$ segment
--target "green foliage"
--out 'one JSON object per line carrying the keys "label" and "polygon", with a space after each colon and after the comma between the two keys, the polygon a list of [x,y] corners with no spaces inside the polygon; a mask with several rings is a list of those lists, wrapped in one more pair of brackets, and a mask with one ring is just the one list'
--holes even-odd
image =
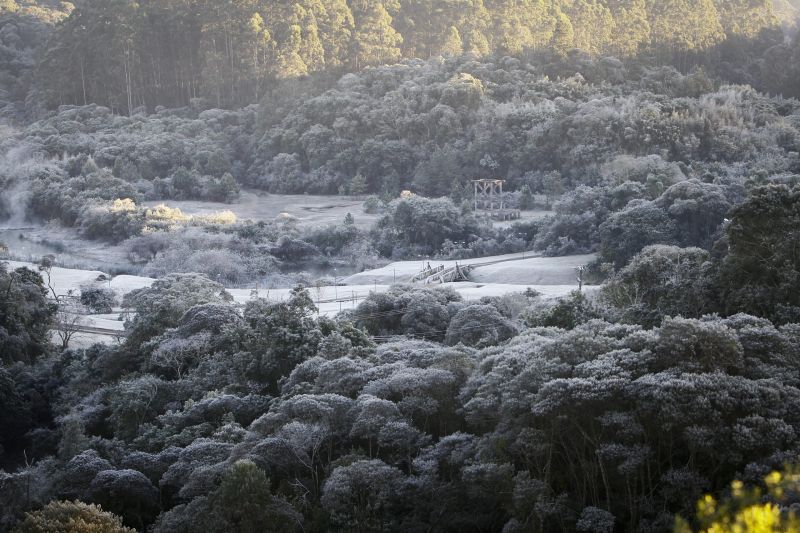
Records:
{"label": "green foliage", "polygon": [[244,310],[244,322],[248,328],[243,344],[253,359],[248,363],[247,373],[254,380],[265,385],[271,390],[275,390],[280,379],[288,375],[295,366],[315,355],[322,339],[322,333],[312,316],[316,308],[307,291],[298,287],[293,290],[290,298],[287,302],[273,303],[263,299],[250,300]]}
{"label": "green foliage", "polygon": [[407,335],[436,340],[443,340],[450,322],[449,304],[462,301],[460,295],[450,288],[425,288],[408,285],[395,285],[385,292],[371,294],[355,309],[355,324],[373,335]]}
{"label": "green foliage", "polygon": [[103,511],[101,507],[93,504],[86,504],[82,502],[55,501],[50,503],[38,511],[27,513],[25,517],[14,529],[14,533],[133,533],[137,530],[123,526],[121,519],[117,516],[111,513]]}
{"label": "green foliage", "polygon": [[618,267],[626,265],[635,254],[647,246],[655,244],[675,244],[677,229],[674,223],[664,211],[651,203],[645,202],[633,205],[629,204],[626,209],[614,214],[599,227],[600,237],[601,255],[604,260],[613,264]]}
{"label": "green foliage", "polygon": [[445,343],[451,345],[462,343],[468,346],[483,348],[501,343],[517,335],[517,329],[510,320],[502,316],[495,306],[487,305],[469,305],[458,311],[450,321],[445,338]]}
{"label": "green foliage", "polygon": [[800,189],[779,185],[771,185],[754,189],[746,201],[731,212],[731,221],[725,227],[725,238],[720,243],[722,257],[719,263],[717,285],[724,310],[728,313],[748,312],[771,318],[779,322],[796,322],[800,316],[800,275],[797,270],[800,263],[800,234],[798,230],[800,219]]}
{"label": "green foliage", "polygon": [[699,317],[713,309],[713,298],[708,277],[708,272],[711,266],[709,253],[699,248],[682,248],[661,245],[646,247],[625,267],[613,275],[603,287],[603,295],[610,304],[624,311],[624,318],[645,325],[658,325],[665,316]]}
{"label": "green foliage", "polygon": [[331,515],[332,521],[338,527],[352,531],[383,531],[389,529],[396,518],[391,508],[402,505],[401,495],[402,473],[397,469],[386,464],[379,460],[361,460],[345,466],[337,467],[326,482],[321,500],[323,505]]}
{"label": "green foliage", "polygon": [[116,294],[112,289],[99,286],[86,286],[81,288],[80,297],[81,304],[99,314],[107,314],[112,312],[114,306],[118,304]]}
{"label": "green foliage", "polygon": [[362,195],[368,191],[367,179],[360,173],[354,176],[350,182],[348,188],[350,195]]}
{"label": "green foliage", "polygon": [[[725,39],[754,39],[779,27],[770,1],[746,3],[731,0],[618,2],[613,0],[587,1],[472,2],[460,0],[437,4],[415,0],[369,1],[316,0],[297,3],[277,3],[258,0],[231,0],[209,6],[198,0],[167,4],[109,3],[95,0],[81,3],[54,32],[38,68],[49,102],[81,104],[96,102],[130,115],[141,106],[181,106],[200,96],[219,108],[256,102],[283,80],[294,80],[317,72],[361,69],[366,66],[394,63],[402,58],[452,56],[467,52],[477,53],[520,54],[533,51],[547,51],[563,54],[576,47],[592,54],[633,55],[642,51],[655,52],[660,60],[686,67],[688,54],[698,54],[721,45]],[[81,58],[76,69],[66,66],[72,57]],[[118,33],[104,31],[105,27],[122,28]]]}
{"label": "green foliage", "polygon": [[528,185],[524,185],[520,190],[520,196],[519,206],[521,210],[528,210],[534,208],[535,204],[535,198]]}
{"label": "green foliage", "polygon": [[[4,115],[38,114],[39,96],[64,107],[2,139],[1,214],[78,227],[85,236],[116,241],[137,235],[127,246],[160,279],[124,300],[131,313],[126,344],[65,351],[46,358],[50,310],[37,273],[0,269],[0,428],[0,528],[44,522],[37,531],[59,530],[62,514],[72,531],[122,531],[119,520],[78,504],[52,504],[56,518],[22,514],[64,497],[99,502],[142,531],[558,531],[663,531],[706,491],[719,503],[706,515],[720,522],[743,506],[723,495],[734,475],[756,481],[800,450],[800,368],[797,287],[797,168],[799,103],[788,98],[772,98],[746,85],[797,95],[797,46],[776,33],[770,2],[729,0],[531,1],[309,0],[282,2],[255,0],[137,2],[86,0],[61,25],[51,28],[57,12],[26,1],[3,4],[2,92],[9,98]],[[371,295],[341,318],[320,318],[308,292],[298,287],[287,301],[254,298],[240,311],[220,284],[262,278],[282,265],[357,256],[488,255],[534,248],[545,253],[597,252],[617,269],[597,300],[579,292],[551,302],[509,297],[466,304],[452,289],[402,286]],[[200,220],[164,205],[142,210],[142,201],[169,198],[235,202],[241,184],[279,192],[381,194],[389,204],[368,199],[364,207],[383,216],[371,233],[361,231],[351,216],[337,226],[299,231],[289,223],[239,223],[229,214]],[[510,205],[530,208],[537,193],[555,209],[547,218],[495,229],[470,214],[470,181],[476,172],[507,180]],[[86,293],[86,302],[108,311],[107,295]]]}
{"label": "green foliage", "polygon": [[234,463],[223,476],[219,487],[209,495],[208,508],[204,513],[207,521],[206,527],[214,531],[235,531],[243,533],[259,533],[264,531],[289,532],[298,530],[302,522],[302,517],[286,502],[272,495],[269,481],[264,472],[251,461],[244,460]]}
{"label": "green foliage", "polygon": [[9,272],[5,263],[0,263],[0,362],[8,364],[18,361],[30,363],[49,351],[50,327],[56,312],[55,305],[47,301],[48,294],[40,274],[24,267]]}
{"label": "green foliage", "polygon": [[393,201],[389,206],[386,214],[380,219],[372,233],[372,238],[376,248],[382,255],[389,257],[393,255],[401,257],[409,254],[429,255],[437,252],[446,240],[455,241],[468,241],[481,231],[476,220],[470,216],[465,216],[448,198],[431,199],[413,195]]}
{"label": "green foliage", "polygon": [[30,402],[24,397],[24,390],[21,383],[17,383],[16,377],[7,371],[5,367],[0,367],[0,401],[2,401],[3,409],[0,413],[0,423],[4,429],[0,439],[0,454],[16,451],[23,445],[24,435],[29,430],[33,420]]}

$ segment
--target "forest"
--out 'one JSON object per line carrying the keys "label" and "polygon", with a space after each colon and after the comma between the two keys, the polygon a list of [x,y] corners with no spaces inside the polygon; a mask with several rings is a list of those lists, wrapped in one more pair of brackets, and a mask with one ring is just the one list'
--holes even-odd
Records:
{"label": "forest", "polygon": [[[0,229],[36,227],[73,240],[49,244],[63,250],[78,241],[109,252],[108,276],[65,296],[53,288],[53,256],[20,267],[0,260],[0,531],[18,533],[161,532],[441,532],[721,533],[797,531],[800,527],[800,101],[800,2],[772,0],[77,0],[0,0]],[[530,288],[472,300],[450,285],[397,282],[331,314],[321,310],[320,286],[348,289],[340,273],[368,271],[399,260],[458,261],[519,253],[545,258],[592,254],[572,293],[554,298]],[[234,213],[244,200],[316,196],[364,204],[335,222],[307,226],[290,216],[258,221]],[[66,304],[124,320],[124,337],[84,346],[53,335],[64,326]],[[504,179],[506,206],[541,215],[499,225],[480,215],[472,203],[472,179]],[[119,294],[104,283],[117,275],[147,275],[153,283]],[[220,212],[188,214],[174,203],[224,206]],[[244,304],[232,293],[256,287]],[[277,287],[292,291],[284,300],[270,296]],[[0,241],[0,259],[16,259]]]}
{"label": "forest", "polygon": [[98,104],[125,115],[142,108],[181,107],[199,98],[214,107],[240,107],[275,95],[275,90],[311,75],[316,87],[330,85],[345,73],[410,59],[472,55],[550,56],[555,63],[575,48],[593,55],[612,55],[620,59],[643,57],[684,69],[701,64],[722,72],[731,79],[797,97],[797,50],[785,41],[785,28],[793,25],[797,0],[441,0],[434,2],[415,0],[167,0],[157,1],[115,0],[85,0],[72,3],[49,0],[5,0],[0,6],[0,23],[6,32],[2,61],[9,101],[21,103],[6,113],[31,116],[42,106]]}

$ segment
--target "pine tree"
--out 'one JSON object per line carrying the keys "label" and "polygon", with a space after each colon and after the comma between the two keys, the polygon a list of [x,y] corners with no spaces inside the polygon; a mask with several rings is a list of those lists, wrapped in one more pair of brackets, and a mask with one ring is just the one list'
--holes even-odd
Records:
{"label": "pine tree", "polygon": [[599,54],[609,49],[614,36],[614,22],[611,13],[607,7],[593,0],[576,0],[567,13],[571,21],[574,32],[573,41],[575,47],[594,54]]}
{"label": "pine tree", "polygon": [[686,67],[686,53],[701,51],[717,44],[724,39],[724,32],[713,0],[648,0],[648,14],[651,28],[652,44],[664,61],[669,60],[669,54],[673,55],[679,67]]}
{"label": "pine tree", "polygon": [[451,55],[459,55],[463,50],[463,43],[459,32],[457,28],[453,26],[451,26],[448,31],[447,35],[441,47],[440,52],[441,54],[446,56]]}
{"label": "pine tree", "polygon": [[236,531],[240,533],[259,533],[265,531],[294,531],[301,518],[288,503],[274,497],[271,493],[269,480],[263,470],[259,469],[252,461],[242,460],[235,463],[223,477],[219,487],[209,497],[209,508],[206,510],[209,530],[222,531]]}
{"label": "pine tree", "polygon": [[613,53],[622,56],[631,56],[638,52],[643,46],[648,44],[650,40],[650,26],[647,16],[645,0],[613,0],[609,5],[614,18],[614,32]]}
{"label": "pine tree", "polygon": [[366,179],[361,173],[357,173],[351,180],[348,187],[349,193],[352,195],[361,195],[366,193],[368,189],[368,184]]}
{"label": "pine tree", "polygon": [[490,49],[489,43],[486,37],[478,30],[472,30],[467,34],[465,48],[467,52],[475,53],[482,56],[489,53]]}
{"label": "pine tree", "polygon": [[353,12],[356,24],[353,41],[354,51],[353,57],[355,69],[368,65],[393,62],[398,60],[401,56],[399,46],[403,41],[403,37],[392,27],[392,18],[381,0],[358,0],[353,2]]}
{"label": "pine tree", "polygon": [[324,12],[317,15],[320,33],[323,37],[322,42],[325,52],[325,63],[328,68],[339,68],[348,64],[350,60],[349,53],[350,44],[353,37],[354,27],[354,19],[351,11],[345,0],[324,0]]}
{"label": "pine tree", "polygon": [[763,29],[776,27],[779,21],[775,15],[772,1],[768,0],[716,0],[716,6],[722,27],[728,37],[739,37],[749,39],[756,37]]}
{"label": "pine tree", "polygon": [[291,25],[288,29],[288,36],[285,42],[280,45],[277,52],[276,71],[277,77],[281,79],[285,79],[306,76],[308,73],[308,67],[305,63],[301,55],[302,49],[302,28],[297,25]]}
{"label": "pine tree", "polygon": [[292,23],[301,28],[301,37],[299,51],[301,57],[309,72],[321,70],[324,66],[325,62],[325,54],[323,46],[319,36],[319,30],[316,17],[313,8],[315,7],[322,12],[322,7],[317,0],[306,0],[303,4],[312,4],[309,6],[298,4],[293,5],[293,10]]}
{"label": "pine tree", "polygon": [[562,13],[557,14],[557,20],[551,43],[552,46],[555,52],[564,54],[569,49],[573,47],[574,39],[574,32],[573,27],[568,17]]}

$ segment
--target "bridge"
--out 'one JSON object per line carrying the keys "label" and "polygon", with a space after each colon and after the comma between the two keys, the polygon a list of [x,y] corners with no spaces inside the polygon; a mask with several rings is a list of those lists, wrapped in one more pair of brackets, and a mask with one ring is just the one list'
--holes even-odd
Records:
{"label": "bridge", "polygon": [[448,267],[441,265],[432,268],[430,264],[421,272],[411,278],[410,283],[437,284],[441,284],[455,282],[466,282],[470,281],[469,276],[470,271],[474,268],[472,265],[458,265],[457,262],[454,266]]}

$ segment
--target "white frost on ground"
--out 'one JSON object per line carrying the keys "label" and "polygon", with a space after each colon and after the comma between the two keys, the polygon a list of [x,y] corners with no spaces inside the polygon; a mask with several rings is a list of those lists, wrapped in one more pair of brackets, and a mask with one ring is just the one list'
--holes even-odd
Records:
{"label": "white frost on ground", "polygon": [[433,267],[442,265],[448,268],[456,264],[465,265],[476,265],[469,275],[473,281],[484,283],[522,285],[577,285],[575,268],[586,265],[595,260],[595,255],[583,255],[559,257],[543,257],[530,253],[519,253],[506,255],[460,260],[462,261],[443,261],[427,260],[395,262],[378,269],[366,271],[343,279],[345,284],[366,284],[371,283],[386,284],[407,282],[414,276],[418,274],[429,264]]}
{"label": "white frost on ground", "polygon": [[[114,289],[119,297],[133,290],[151,285],[155,280],[151,278],[132,276],[118,276],[108,281],[97,281],[102,276],[107,278],[111,277],[100,271],[72,269],[53,267],[51,271],[51,282],[58,296],[66,295],[70,289],[78,293],[82,285],[104,285]],[[33,263],[13,261],[2,261],[9,265],[9,269],[13,269],[25,267],[38,272],[38,265]]]}
{"label": "white frost on ground", "polygon": [[265,221],[273,221],[284,212],[298,220],[298,227],[311,227],[342,223],[347,213],[352,213],[356,226],[368,230],[381,215],[365,213],[363,207],[364,200],[358,197],[311,195],[273,195],[262,191],[250,190],[242,190],[238,202],[231,204],[202,201],[181,201],[169,200],[145,202],[144,206],[153,207],[162,203],[174,208],[179,208],[186,215],[208,215],[224,211],[232,211],[240,220]]}
{"label": "white frost on ground", "polygon": [[[523,292],[530,288],[548,299],[563,296],[576,289],[575,267],[588,264],[595,258],[591,255],[545,258],[520,253],[460,261],[457,263],[479,265],[470,273],[474,281],[467,283],[450,283],[436,286],[451,286],[468,302],[483,298]],[[321,315],[332,316],[342,311],[352,310],[372,292],[380,293],[389,290],[394,281],[404,283],[420,271],[427,262],[405,261],[345,278],[340,286],[309,287],[308,291],[319,309]],[[115,290],[120,298],[131,291],[152,285],[154,278],[123,275],[104,281],[97,280],[106,274],[99,271],[69,269],[54,267],[51,272],[51,281],[57,294],[64,295],[70,290],[79,291],[82,284],[103,283]],[[117,331],[124,329],[122,316],[118,313],[86,316],[82,321],[82,326]],[[117,342],[113,337],[79,332],[74,339],[73,346],[82,346],[96,342]],[[279,289],[262,289],[257,291],[257,296],[277,302],[289,300],[291,288]],[[238,305],[245,305],[253,296],[253,289],[227,289]],[[36,270],[37,264],[7,261],[9,268],[27,267]],[[457,261],[430,261],[431,266],[453,266]],[[596,287],[587,287],[590,292]]]}
{"label": "white frost on ground", "polygon": [[577,275],[576,268],[587,265],[597,258],[593,255],[580,255],[576,256],[527,258],[523,260],[499,263],[477,267],[469,276],[475,282],[544,285],[570,285],[574,287],[577,283]]}
{"label": "white frost on ground", "polygon": [[[356,226],[362,229],[370,229],[383,214],[370,214],[365,212],[363,206],[365,197],[340,196],[336,195],[287,195],[273,194],[253,189],[243,189],[238,200],[231,204],[217,202],[164,200],[143,202],[142,206],[151,207],[161,204],[180,209],[186,215],[208,215],[231,210],[240,220],[265,221],[272,221],[284,213],[296,218],[299,227],[315,227],[342,223],[348,212],[353,215]],[[552,211],[538,209],[521,211],[521,218],[513,221],[494,222],[495,227],[507,227],[519,222],[542,219],[552,214]]]}

